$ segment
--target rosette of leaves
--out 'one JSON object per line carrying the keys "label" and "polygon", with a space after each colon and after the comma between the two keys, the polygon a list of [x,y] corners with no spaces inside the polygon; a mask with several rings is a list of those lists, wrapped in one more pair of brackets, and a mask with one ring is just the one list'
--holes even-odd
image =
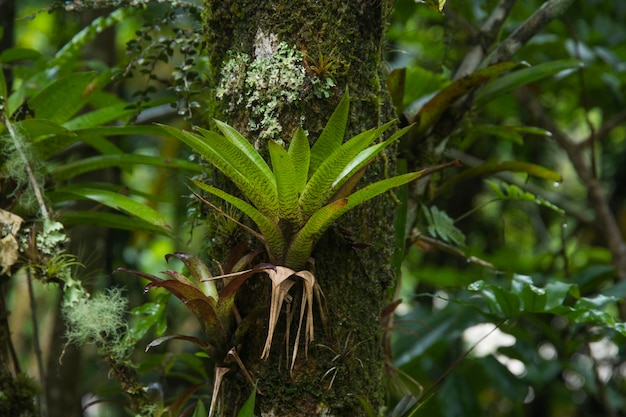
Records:
{"label": "rosette of leaves", "polygon": [[295,132],[287,149],[272,140],[268,145],[272,169],[243,135],[224,122],[216,121],[220,133],[196,127],[196,132],[190,132],[167,126],[160,126],[169,134],[183,141],[233,181],[246,199],[241,199],[218,188],[196,180],[191,180],[197,187],[229,203],[247,215],[257,226],[259,232],[253,232],[264,244],[271,263],[298,271],[304,268],[317,241],[333,222],[348,211],[376,196],[427,174],[431,169],[414,172],[380,180],[353,192],[364,171],[376,156],[406,133],[409,127],[399,130],[386,140],[373,143],[393,125],[393,121],[360,133],[344,142],[349,109],[349,97],[346,93],[312,147],[304,130],[299,127]]}
{"label": "rosette of leaves", "polygon": [[[243,365],[235,349],[239,333],[243,331],[242,322],[235,320],[234,303],[237,291],[245,281],[256,273],[264,271],[275,273],[276,267],[270,264],[261,264],[246,270],[242,270],[261,250],[245,255],[232,269],[230,273],[216,277],[212,276],[206,264],[198,257],[190,253],[180,252],[166,255],[166,261],[176,257],[186,265],[188,276],[173,270],[168,270],[163,272],[168,278],[162,278],[144,272],[120,268],[116,269],[117,274],[123,272],[132,274],[148,280],[145,291],[155,288],[163,288],[182,301],[185,306],[190,310],[202,325],[203,333],[207,336],[206,341],[194,336],[176,334],[159,337],[148,344],[146,351],[170,340],[182,340],[197,344],[215,363],[215,380],[209,416],[213,415],[221,382],[225,374],[230,371],[229,359],[233,358],[254,386],[252,379]],[[223,284],[219,290],[215,280],[223,280]]]}

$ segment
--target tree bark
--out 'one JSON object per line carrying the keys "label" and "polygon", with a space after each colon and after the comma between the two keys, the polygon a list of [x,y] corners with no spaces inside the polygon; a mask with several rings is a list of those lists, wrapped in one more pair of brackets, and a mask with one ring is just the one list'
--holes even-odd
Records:
{"label": "tree bark", "polygon": [[[267,314],[269,307],[269,280],[260,280],[247,286],[243,294],[238,295],[238,306],[243,315],[259,315],[238,347],[239,354],[258,385],[257,408],[262,416],[354,416],[365,415],[357,397],[366,401],[376,410],[382,409],[384,393],[383,372],[384,359],[381,313],[395,278],[390,263],[393,245],[393,198],[388,192],[348,214],[325,234],[314,250],[315,275],[325,295],[328,319],[324,327],[318,313],[315,318],[315,339],[310,345],[305,359],[303,345],[293,371],[289,372],[289,361],[284,352],[284,313],[268,360],[260,360],[267,330]],[[345,90],[349,89],[351,104],[347,138],[394,118],[392,103],[387,92],[382,65],[382,44],[389,2],[376,0],[353,0],[348,2],[299,0],[295,1],[279,0],[252,2],[241,0],[205,0],[205,26],[209,58],[212,68],[212,92],[216,91],[222,81],[225,65],[238,54],[245,53],[253,60],[262,45],[283,42],[303,54],[302,64],[306,69],[306,79],[295,102],[281,102],[275,114],[282,130],[278,136],[287,141],[297,126],[302,125],[312,142],[317,138]],[[257,116],[244,104],[233,105],[235,99],[209,101],[211,116],[226,121],[245,135],[262,151],[266,143],[262,129],[255,129],[248,120]],[[228,415],[239,408],[251,389],[244,377],[230,375],[222,389],[225,393],[223,415]],[[361,185],[393,175],[396,159],[391,151],[368,168]],[[309,86],[329,75],[336,85],[329,89],[329,98],[316,94]],[[294,301],[295,319],[297,323],[298,307]],[[296,329],[292,326],[292,340]]]}

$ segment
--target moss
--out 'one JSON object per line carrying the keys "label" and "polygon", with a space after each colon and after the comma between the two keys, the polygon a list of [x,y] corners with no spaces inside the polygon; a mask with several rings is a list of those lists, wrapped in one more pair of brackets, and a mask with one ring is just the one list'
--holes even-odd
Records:
{"label": "moss", "polygon": [[[262,411],[281,410],[280,415],[358,415],[361,408],[354,395],[364,398],[376,409],[380,409],[384,398],[382,336],[380,314],[385,303],[386,290],[393,280],[390,260],[393,237],[393,227],[389,213],[393,212],[394,202],[389,196],[382,196],[346,215],[339,228],[330,229],[319,243],[315,252],[316,274],[329,306],[330,321],[326,329],[322,329],[316,316],[316,339],[309,349],[309,358],[298,359],[293,375],[285,367],[286,356],[276,349],[267,362],[258,361],[265,338],[265,316],[242,340],[240,355],[251,373],[257,377],[262,391],[271,395],[258,396],[257,403]],[[393,108],[384,88],[380,53],[387,2],[361,0],[338,2],[330,0],[310,1],[282,1],[252,2],[244,0],[226,0],[222,2],[205,1],[205,6],[211,9],[205,16],[209,58],[217,65],[222,65],[237,54],[248,54],[248,66],[255,55],[255,41],[259,29],[302,54],[306,78],[314,77],[321,61],[334,61],[334,73],[330,74],[336,86],[331,88],[328,95],[315,93],[312,83],[305,81],[302,86],[299,99],[282,107],[278,118],[284,137],[289,137],[296,127],[301,125],[315,141],[346,88],[350,89],[351,101],[349,137],[393,118]],[[394,160],[391,153],[385,163],[382,159],[371,164],[363,180],[363,184],[393,174]],[[226,121],[240,131],[248,129],[249,109],[242,104],[228,112]],[[241,314],[269,300],[257,293],[252,294],[243,291],[237,296]],[[315,345],[324,344],[338,351],[348,339],[352,350],[335,361],[333,352]],[[325,373],[336,365],[338,372],[332,387],[328,389],[329,377],[322,379]],[[216,69],[215,88],[220,83],[220,66]],[[237,398],[229,398],[230,408],[237,409]],[[246,384],[230,381],[244,391]],[[234,7],[239,11],[236,15],[229,11]]]}
{"label": "moss", "polygon": [[8,372],[4,371],[0,373],[0,416],[29,417],[38,415],[37,409],[35,403],[35,398],[40,391],[38,384],[33,379],[26,375],[20,374],[13,376]]}

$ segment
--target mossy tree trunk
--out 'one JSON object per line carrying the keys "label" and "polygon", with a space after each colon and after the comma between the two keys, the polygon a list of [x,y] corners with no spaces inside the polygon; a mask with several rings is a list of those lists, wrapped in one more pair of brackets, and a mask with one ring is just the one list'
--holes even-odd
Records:
{"label": "mossy tree trunk", "polygon": [[[297,126],[302,125],[314,142],[345,91],[349,88],[351,107],[347,138],[394,118],[382,66],[382,44],[389,2],[377,0],[352,0],[348,1],[272,0],[257,2],[241,0],[205,0],[205,25],[209,57],[213,72],[211,96],[217,99],[209,105],[212,116],[226,121],[245,134],[262,151],[269,138],[288,140]],[[237,296],[241,314],[258,314],[258,326],[252,326],[238,349],[246,366],[256,380],[262,395],[257,396],[257,408],[263,416],[352,416],[365,414],[356,397],[364,398],[376,411],[382,406],[384,394],[383,370],[384,366],[382,310],[389,302],[389,294],[394,278],[390,261],[393,244],[393,226],[394,200],[388,192],[349,214],[327,232],[314,251],[315,273],[326,300],[328,315],[326,326],[322,326],[320,315],[316,316],[315,338],[305,359],[303,346],[292,373],[280,334],[275,336],[269,360],[260,360],[267,329],[267,313],[269,306],[269,281],[260,281],[245,290],[258,293]],[[231,376],[225,383],[225,409],[238,409],[249,393],[249,386],[243,377]],[[247,82],[261,58],[269,59],[270,65],[300,66],[303,70],[292,77],[279,67],[262,74],[274,74],[279,81]],[[362,180],[363,184],[394,174],[394,156],[388,154],[371,165]],[[283,313],[281,332],[285,329]]]}

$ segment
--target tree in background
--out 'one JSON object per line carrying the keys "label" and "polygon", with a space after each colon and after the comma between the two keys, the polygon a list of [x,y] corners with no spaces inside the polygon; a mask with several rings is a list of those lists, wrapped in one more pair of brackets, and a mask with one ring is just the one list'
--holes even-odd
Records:
{"label": "tree in background", "polygon": [[[3,285],[9,286],[7,310],[17,310],[18,282],[58,284],[70,342],[95,344],[119,384],[128,409],[143,415],[204,415],[206,406],[225,415],[559,415],[621,415],[621,359],[624,244],[620,226],[623,196],[614,178],[620,178],[624,115],[615,109],[623,99],[622,6],[554,0],[539,4],[502,2],[429,3],[430,8],[409,2],[272,2],[251,6],[245,2],[109,4],[105,2],[64,4],[66,11],[105,6],[109,11],[74,37],[51,60],[34,50],[8,49],[0,60],[16,81],[3,90],[3,208],[6,238]],[[323,158],[349,162],[360,169],[339,171],[332,194],[312,219],[329,224],[315,241],[311,262],[288,263],[294,229],[289,208],[290,188],[310,145],[311,166],[321,167]],[[98,278],[92,296],[77,278],[75,253],[65,251],[65,229],[78,223],[125,230],[135,241],[119,239],[106,249],[110,264],[148,279],[148,298],[141,298],[137,280],[125,275]],[[80,50],[104,28],[113,26],[126,35],[129,60],[113,66],[81,60]],[[325,155],[314,144],[345,132],[346,140],[376,127],[361,153],[348,157],[358,146],[330,147]],[[267,196],[257,175],[271,177],[281,199],[274,229],[263,206]],[[205,158],[177,159],[177,145],[145,146],[142,141],[170,135],[179,139]],[[170,266],[144,261],[149,241],[166,245]],[[184,180],[162,184],[176,169],[192,176],[194,197],[181,202]],[[104,89],[114,78],[136,92],[133,105]],[[55,302],[37,300],[31,284],[33,343],[41,339],[34,310],[53,306]],[[434,175],[406,185],[411,172],[433,166]],[[101,168],[121,168],[122,181],[99,178]],[[180,227],[185,211],[196,241],[190,243]],[[21,358],[6,356],[9,374],[18,375]],[[380,194],[337,219],[334,214],[368,197]],[[272,252],[283,237],[288,243],[284,256]],[[44,350],[34,345],[42,376]],[[39,402],[42,416],[59,408]],[[134,306],[131,323],[124,318],[128,301]],[[200,320],[201,326],[188,321],[185,306]],[[83,145],[96,151],[91,158],[76,150]],[[277,276],[287,265],[300,275]],[[147,345],[151,352],[141,356],[135,347]],[[490,332],[472,339],[473,332],[487,327]],[[125,297],[114,287],[128,286]],[[172,294],[185,303],[167,302]],[[301,181],[313,181],[315,169]],[[156,127],[153,121],[179,127]],[[492,350],[479,349],[495,340]],[[86,211],[76,200],[88,200]],[[167,267],[165,276],[151,275]],[[95,172],[97,181],[82,176]]]}

